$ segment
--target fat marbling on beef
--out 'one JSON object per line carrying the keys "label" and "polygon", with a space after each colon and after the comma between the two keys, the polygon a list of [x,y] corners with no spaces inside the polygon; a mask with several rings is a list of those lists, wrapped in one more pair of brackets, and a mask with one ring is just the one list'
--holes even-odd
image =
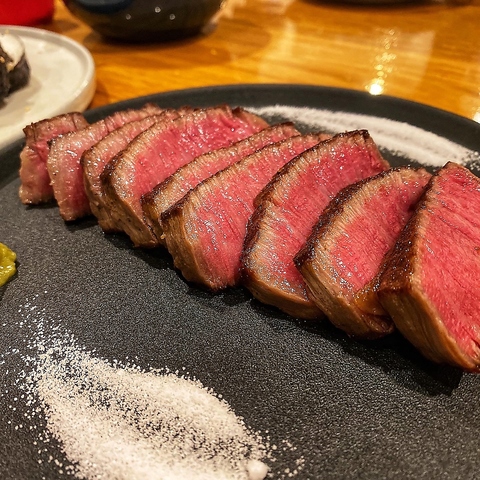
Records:
{"label": "fat marbling on beef", "polygon": [[248,225],[242,260],[242,276],[243,282],[256,298],[264,303],[272,305],[293,316],[308,319],[322,318],[323,314],[313,301],[308,298],[305,285],[301,276],[294,264],[294,257],[304,244],[319,216],[332,198],[344,187],[385,170],[390,166],[382,157],[374,142],[366,131],[355,131],[339,134],[323,142],[292,161],[279,171],[256,199],[256,209]]}
{"label": "fat marbling on beef", "polygon": [[115,129],[121,127],[126,123],[140,119],[150,115],[159,113],[163,110],[154,104],[147,104],[139,109],[130,109],[116,112],[111,115],[80,130],[74,131],[53,139],[47,159],[47,168],[54,194],[62,218],[67,221],[75,220],[91,213],[89,202],[85,192],[81,162],[82,154]]}
{"label": "fat marbling on beef", "polygon": [[265,147],[233,164],[205,180],[191,190],[178,202],[162,215],[162,222],[167,248],[173,257],[175,266],[180,270],[186,279],[215,291],[238,283],[240,275],[240,259],[247,222],[254,209],[254,199],[279,168],[302,152],[318,143],[324,135],[318,134],[299,135]]}
{"label": "fat marbling on beef", "polygon": [[163,230],[161,220],[161,214],[178,201],[190,190],[202,181],[223,169],[260,149],[265,146],[299,134],[291,122],[272,126],[252,135],[229,146],[203,154],[182,167],[158,185],[150,192],[142,197],[142,207],[148,220],[158,239],[162,242]]}
{"label": "fat marbling on beef", "polygon": [[110,233],[121,230],[117,227],[109,212],[104,199],[105,193],[100,177],[107,163],[116,155],[126,148],[131,141],[137,136],[155,123],[161,121],[173,120],[183,114],[190,113],[193,109],[186,107],[177,110],[171,109],[167,109],[156,115],[152,115],[135,121],[129,122],[122,126],[112,131],[89,149],[83,153],[81,160],[85,190],[90,206],[92,212],[96,217],[100,226],[104,232]]}
{"label": "fat marbling on beef", "polygon": [[305,245],[295,258],[295,262],[305,281],[309,298],[326,314],[333,324],[350,335],[359,338],[372,339],[381,337],[393,331],[394,327],[391,319],[382,308],[376,296],[376,286],[379,269],[386,254],[393,246],[412,213],[430,177],[429,173],[422,169],[402,167],[386,171],[345,188],[333,199],[320,217]]}
{"label": "fat marbling on beef", "polygon": [[391,316],[398,330],[428,358],[436,362],[452,364],[468,371],[480,371],[480,290],[477,285],[480,274],[480,220],[478,214],[480,210],[480,180],[466,168],[454,163],[449,163],[433,175],[413,215],[387,259],[380,280],[378,294],[383,307]]}
{"label": "fat marbling on beef", "polygon": [[159,245],[159,241],[145,219],[141,204],[141,198],[178,169],[200,155],[209,151],[224,147],[265,128],[269,125],[261,118],[241,108],[232,109],[226,105],[197,111],[169,122],[158,122],[134,139],[124,151],[107,164],[101,177],[106,193],[107,206],[118,227],[128,234],[135,246],[154,247]]}
{"label": "fat marbling on beef", "polygon": [[50,148],[50,141],[56,137],[66,133],[79,130],[87,127],[88,123],[82,114],[77,112],[72,112],[36,122],[26,126],[23,130],[25,135],[26,143],[20,154],[20,169],[19,173],[21,184],[19,191],[20,200],[25,204],[38,204],[51,201],[54,197],[46,162]]}

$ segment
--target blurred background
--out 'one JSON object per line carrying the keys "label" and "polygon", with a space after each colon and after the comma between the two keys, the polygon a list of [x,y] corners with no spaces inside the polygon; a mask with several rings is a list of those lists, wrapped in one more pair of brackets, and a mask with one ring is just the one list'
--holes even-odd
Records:
{"label": "blurred background", "polygon": [[[33,24],[76,40],[91,52],[96,64],[97,87],[91,106],[95,107],[127,98],[175,89],[214,85],[242,83],[306,83],[315,85],[340,87],[369,92],[373,95],[390,95],[431,105],[479,121],[480,117],[480,42],[478,32],[480,21],[480,1],[437,1],[359,0],[343,1],[297,0],[228,0],[212,5],[206,0],[195,7],[183,0],[157,2],[145,0],[24,0],[15,3],[14,15],[32,14],[31,22],[19,19],[18,23]],[[192,30],[159,32],[158,38],[151,34],[139,39],[151,26],[141,26],[136,38],[131,39],[125,22],[153,23],[155,15],[160,16],[171,10],[169,23],[180,23],[195,15],[206,23]],[[13,3],[9,0],[0,0],[0,23],[5,23],[6,13]],[[151,9],[141,18],[135,12],[139,9]],[[110,28],[110,36],[104,36],[105,24]],[[182,17],[181,9],[188,13]]]}

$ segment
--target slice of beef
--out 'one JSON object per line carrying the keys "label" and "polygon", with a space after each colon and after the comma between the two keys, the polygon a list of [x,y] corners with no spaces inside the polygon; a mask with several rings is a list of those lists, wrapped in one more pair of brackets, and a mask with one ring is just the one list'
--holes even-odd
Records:
{"label": "slice of beef", "polygon": [[190,190],[202,181],[246,156],[265,146],[299,134],[291,122],[272,126],[261,131],[228,147],[223,148],[201,155],[179,169],[151,191],[142,197],[142,207],[147,218],[158,239],[162,242],[163,230],[161,223],[161,214],[178,201]]}
{"label": "slice of beef", "polygon": [[81,158],[85,191],[89,202],[92,213],[97,217],[99,224],[104,232],[110,232],[119,231],[109,213],[109,209],[105,208],[104,191],[100,177],[106,165],[113,157],[126,148],[131,141],[137,136],[158,121],[163,121],[172,120],[184,114],[193,111],[191,108],[185,107],[177,110],[171,109],[163,111],[157,115],[148,116],[139,120],[130,122],[114,130],[108,134],[96,144],[84,152]]}
{"label": "slice of beef", "polygon": [[249,136],[267,127],[267,123],[259,117],[240,108],[232,109],[227,106],[220,106],[196,111],[172,121],[157,123],[135,138],[124,151],[107,164],[101,178],[105,189],[107,206],[118,227],[128,234],[135,246],[154,247],[160,244],[145,218],[141,204],[141,197],[181,167],[200,155],[209,151],[224,147]]}
{"label": "slice of beef", "polygon": [[256,199],[257,208],[249,223],[247,232],[242,260],[243,270],[242,275],[244,283],[256,298],[265,303],[272,305],[293,316],[301,318],[312,319],[324,317],[321,310],[308,298],[304,282],[294,263],[294,257],[305,243],[307,238],[319,216],[330,201],[340,190],[348,185],[388,169],[389,165],[381,156],[374,142],[366,131],[355,131],[340,134],[320,144],[294,160],[281,169]]}
{"label": "slice of beef", "polygon": [[91,213],[90,207],[84,186],[82,167],[80,162],[82,154],[111,132],[129,122],[137,120],[151,115],[160,113],[162,109],[152,104],[148,104],[137,110],[132,109],[116,112],[104,119],[98,121],[79,131],[71,132],[56,138],[52,141],[47,160],[47,168],[56,201],[57,201],[62,218],[67,221],[79,219]]}
{"label": "slice of beef", "polygon": [[391,253],[387,257],[380,279],[378,294],[383,307],[391,316],[398,330],[428,358],[436,362],[452,364],[468,371],[480,371],[480,290],[477,285],[480,274],[480,221],[477,213],[480,209],[480,180],[466,168],[454,163],[449,163],[432,177],[415,211]]}
{"label": "slice of beef", "polygon": [[77,112],[74,112],[43,120],[30,124],[23,129],[26,139],[26,143],[20,155],[20,160],[21,164],[19,173],[21,184],[19,191],[20,200],[25,204],[38,204],[47,202],[54,199],[53,192],[46,164],[48,155],[50,148],[50,141],[56,137],[66,133],[84,129],[88,124],[82,114]]}
{"label": "slice of beef", "polygon": [[167,248],[173,257],[175,266],[180,270],[186,279],[215,291],[238,283],[240,276],[240,259],[247,222],[254,209],[254,199],[279,168],[296,156],[319,142],[322,135],[311,134],[303,136],[299,135],[268,146],[246,157],[205,180],[191,190],[178,202],[162,215],[162,222]]}
{"label": "slice of beef", "polygon": [[372,339],[381,337],[393,331],[394,327],[390,318],[383,310],[376,296],[377,276],[384,257],[393,246],[412,213],[430,177],[426,170],[404,167],[386,171],[341,190],[320,217],[306,243],[294,260],[306,283],[309,298],[326,314],[333,324],[350,335],[359,338]]}

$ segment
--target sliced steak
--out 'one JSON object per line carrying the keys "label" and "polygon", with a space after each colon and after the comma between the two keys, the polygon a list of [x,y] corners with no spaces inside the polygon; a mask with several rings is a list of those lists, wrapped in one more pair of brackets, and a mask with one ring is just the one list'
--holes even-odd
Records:
{"label": "sliced steak", "polygon": [[296,136],[268,146],[246,157],[205,180],[187,193],[182,199],[162,215],[162,222],[167,248],[173,257],[175,266],[180,270],[186,279],[215,291],[238,283],[240,276],[240,259],[247,222],[254,209],[254,199],[279,168],[293,158],[319,142],[322,135],[312,134],[303,136]]}
{"label": "sliced steak", "polygon": [[96,144],[84,152],[81,158],[85,191],[89,202],[92,213],[96,216],[103,231],[108,232],[119,231],[109,213],[109,209],[105,208],[104,191],[100,177],[107,163],[116,155],[128,146],[129,143],[137,136],[158,121],[167,120],[172,120],[185,113],[189,113],[193,110],[189,108],[183,108],[178,110],[171,109],[163,111],[157,115],[148,116],[139,120],[130,122],[114,130],[108,134]]}
{"label": "sliced steak", "polygon": [[366,131],[355,131],[340,134],[322,143],[290,162],[276,174],[256,200],[257,207],[248,227],[242,260],[242,271],[243,282],[256,298],[265,303],[272,305],[293,316],[308,319],[321,318],[323,314],[313,301],[308,298],[304,282],[294,263],[294,257],[304,244],[319,216],[330,201],[340,190],[348,185],[388,169],[389,165],[381,156],[375,144]]}
{"label": "sliced steak", "polygon": [[48,155],[50,148],[49,142],[54,138],[69,132],[76,131],[87,127],[88,123],[81,113],[73,112],[36,122],[26,126],[23,130],[26,138],[26,142],[25,146],[20,154],[20,160],[21,164],[19,173],[21,184],[19,191],[20,200],[25,204],[38,204],[47,202],[53,200],[54,196],[46,164]]}
{"label": "sliced steak", "polygon": [[261,118],[240,108],[232,110],[227,105],[200,110],[171,121],[157,123],[135,138],[124,151],[107,164],[101,178],[105,189],[107,206],[118,227],[127,233],[135,246],[154,247],[160,243],[145,219],[141,204],[141,197],[181,167],[200,155],[209,151],[224,147],[266,128],[268,124]]}
{"label": "sliced steak", "polygon": [[477,285],[480,274],[480,221],[476,212],[480,211],[480,180],[464,167],[453,163],[449,163],[433,176],[413,215],[388,258],[381,276],[378,294],[383,307],[391,316],[398,330],[428,358],[436,362],[452,364],[469,371],[480,371],[480,290]]}
{"label": "sliced steak", "polygon": [[190,190],[202,181],[246,156],[265,146],[299,134],[295,127],[290,123],[284,123],[267,128],[230,146],[209,152],[198,157],[179,169],[142,198],[142,207],[148,220],[158,239],[162,240],[163,232],[161,221],[161,214],[184,196]]}
{"label": "sliced steak", "polygon": [[307,284],[308,295],[336,326],[352,336],[369,339],[378,338],[392,332],[394,327],[390,318],[383,310],[376,296],[376,286],[379,269],[386,254],[394,245],[401,231],[409,219],[430,177],[426,170],[404,167],[392,169],[343,189],[328,206],[315,226],[306,244],[295,258],[295,263]]}
{"label": "sliced steak", "polygon": [[91,213],[89,204],[84,187],[82,168],[80,161],[82,154],[111,132],[129,122],[137,120],[153,114],[159,113],[163,110],[152,104],[147,104],[143,108],[136,110],[131,109],[117,112],[79,131],[71,132],[56,138],[52,141],[47,160],[47,168],[56,201],[57,201],[62,218],[67,221],[78,219]]}

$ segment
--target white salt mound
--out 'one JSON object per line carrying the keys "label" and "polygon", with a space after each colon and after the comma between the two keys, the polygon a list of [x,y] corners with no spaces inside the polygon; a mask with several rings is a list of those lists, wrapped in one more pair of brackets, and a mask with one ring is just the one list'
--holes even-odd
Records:
{"label": "white salt mound", "polygon": [[241,419],[236,416],[227,403],[202,386],[200,382],[181,377],[167,372],[145,372],[138,369],[114,366],[70,344],[51,348],[40,357],[33,381],[46,417],[48,431],[62,444],[65,454],[75,467],[75,475],[80,478],[129,479],[134,479],[249,480],[262,480],[268,473],[268,468],[262,461],[268,453],[259,436],[248,431]]}
{"label": "white salt mound", "polygon": [[323,130],[333,133],[351,130],[362,129],[367,129],[375,142],[380,148],[384,148],[393,153],[424,165],[439,167],[443,166],[446,162],[451,161],[462,164],[478,160],[478,153],[470,150],[435,134],[409,124],[383,118],[368,115],[303,107],[296,107],[281,105],[258,108],[249,108],[253,112],[267,117],[280,116],[299,124],[306,125],[313,130]]}

